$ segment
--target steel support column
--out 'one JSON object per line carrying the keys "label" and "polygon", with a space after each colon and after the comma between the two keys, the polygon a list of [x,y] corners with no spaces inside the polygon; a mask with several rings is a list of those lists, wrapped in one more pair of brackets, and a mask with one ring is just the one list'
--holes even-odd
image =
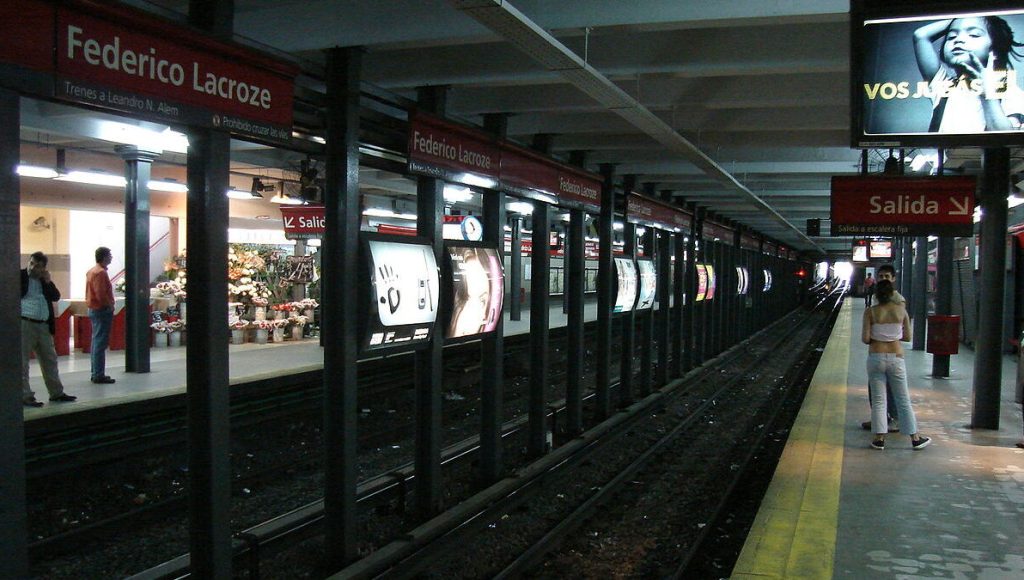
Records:
{"label": "steel support column", "polygon": [[114,149],[125,160],[125,229],[126,325],[125,363],[127,372],[150,373],[150,333],[149,290],[150,276],[149,259],[150,223],[150,197],[148,186],[150,179],[152,162],[159,156],[159,152],[142,150],[132,145],[119,145]]}
{"label": "steel support column", "polygon": [[358,482],[357,457],[358,325],[358,315],[362,297],[353,281],[366,274],[359,269],[358,252],[361,217],[358,178],[359,89],[361,78],[362,49],[336,48],[326,51],[326,127],[327,131],[324,202],[325,206],[325,227],[321,259],[322,278],[321,299],[321,339],[324,350],[324,365],[322,383],[324,410],[324,498],[326,554],[328,568],[333,571],[341,568],[357,558],[357,526],[356,487]]}
{"label": "steel support column", "polygon": [[688,325],[685,321],[684,326],[689,334],[688,343],[687,370],[702,365],[704,361],[703,352],[704,342],[707,329],[703,319],[703,308],[699,308],[696,299],[696,295],[698,288],[698,278],[696,267],[698,260],[698,253],[703,253],[706,247],[702,239],[703,225],[705,212],[704,208],[690,204],[693,214],[693,219],[686,263],[687,270],[686,301],[686,308],[683,315],[689,319]]}
{"label": "steel support column", "polygon": [[[944,236],[938,239],[936,271],[936,291],[935,314],[940,315],[947,315],[952,314],[952,291],[953,283],[954,237]],[[933,355],[932,366],[932,377],[950,377],[950,355]]]}
{"label": "steel support column", "polygon": [[[651,308],[637,314],[640,319],[640,343],[641,359],[638,386],[638,394],[642,397],[650,393],[651,389],[653,358],[654,330],[654,309],[652,304]],[[643,237],[644,257],[649,259],[653,258],[656,234],[653,228],[647,226]],[[638,294],[641,287],[638,269]],[[655,266],[656,262],[652,261],[651,265]]]}
{"label": "steel support column", "polygon": [[[504,316],[502,312],[498,314],[495,330],[484,337],[481,343],[481,370],[481,389],[480,473],[482,482],[486,485],[494,482],[501,478],[504,471],[501,434],[503,420],[504,388]],[[506,222],[505,205],[505,194],[499,191],[487,191],[483,195],[484,215],[484,240],[488,245],[496,248],[500,257],[504,252],[504,226]]]}
{"label": "steel support column", "polygon": [[914,276],[913,259],[913,246],[914,238],[910,237],[903,237],[901,257],[901,284],[904,296],[913,296],[913,280]]}
{"label": "steel support column", "polygon": [[974,397],[972,413],[972,428],[999,429],[1001,384],[1003,312],[1005,281],[1007,217],[1008,211],[1007,197],[1009,190],[1009,150],[1005,148],[987,148],[983,154],[983,172],[980,190],[982,207],[979,310],[979,316],[974,373]]}
{"label": "steel support column", "polygon": [[567,281],[565,290],[569,300],[569,309],[567,315],[567,385],[566,397],[567,417],[566,434],[572,437],[583,431],[582,403],[582,386],[585,350],[584,345],[584,289],[585,267],[585,213],[581,210],[571,210],[567,246],[573,248],[566,265]]}
{"label": "steel support column", "polygon": [[16,170],[20,160],[20,96],[14,92],[0,87],[0,303],[8,305],[0,310],[0,324],[11,330],[0,334],[0,351],[9,354],[0,358],[0,375],[6,377],[7,387],[0,390],[0,505],[0,558],[3,562],[4,572],[14,578],[28,577],[27,524],[23,406],[20,384],[21,368],[21,353],[20,286],[20,270],[28,265],[20,263],[20,181]]}
{"label": "steel support column", "polygon": [[[621,333],[620,372],[618,407],[626,407],[634,402],[633,387],[634,371],[633,359],[635,354],[636,314],[635,308],[630,308],[630,310],[618,315]],[[622,257],[633,260],[635,265],[636,253],[636,244],[635,225],[624,220],[622,234],[624,243]]]}
{"label": "steel support column", "polygon": [[910,304],[912,310],[911,315],[913,319],[913,333],[912,350],[925,350],[925,340],[927,312],[927,273],[928,241],[927,236],[918,236],[914,242],[916,246],[914,254],[913,267],[913,279]]}
{"label": "steel support column", "polygon": [[548,428],[546,420],[546,392],[549,374],[549,309],[550,253],[549,249],[550,229],[550,215],[548,203],[540,201],[533,201],[532,226],[530,329],[530,342],[531,360],[529,398],[529,422],[528,453],[535,457],[542,455],[548,450]]}
{"label": "steel support column", "polygon": [[610,394],[610,354],[614,280],[612,252],[613,246],[613,226],[615,201],[614,184],[614,164],[602,164],[600,168],[603,179],[601,195],[601,206],[598,224],[599,248],[597,294],[597,321],[595,399],[594,414],[597,422],[606,418],[611,414]]}
{"label": "steel support column", "polygon": [[225,193],[229,185],[230,153],[230,135],[218,131],[197,129],[188,133],[189,146],[187,156],[187,208],[186,245],[192,257],[203,256],[189,261],[189,338],[186,347],[187,400],[190,538],[191,571],[196,577],[226,579],[232,576],[230,509],[231,498],[228,351],[228,327],[224,323],[228,288],[225,273],[227,265],[229,206]]}
{"label": "steel support column", "polygon": [[671,335],[672,345],[672,378],[681,377],[685,371],[684,339],[686,335],[686,330],[684,320],[684,308],[686,264],[686,251],[688,240],[685,232],[680,232],[675,235],[672,295],[672,308],[671,323],[672,331]]}
{"label": "steel support column", "polygon": [[659,387],[668,383],[669,379],[670,328],[670,322],[672,283],[672,261],[673,243],[676,236],[666,230],[660,233],[657,255],[657,286],[656,295],[658,306],[656,318],[656,334],[658,347],[657,370],[655,378],[655,385]]}
{"label": "steel support column", "polygon": [[521,321],[522,299],[522,217],[517,215],[512,219],[509,263],[510,301],[510,321]]}

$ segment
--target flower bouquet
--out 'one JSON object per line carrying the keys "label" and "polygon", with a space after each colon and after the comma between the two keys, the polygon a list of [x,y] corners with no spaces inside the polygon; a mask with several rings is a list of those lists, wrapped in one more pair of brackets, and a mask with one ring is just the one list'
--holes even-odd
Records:
{"label": "flower bouquet", "polygon": [[153,337],[153,347],[156,348],[168,347],[168,336],[171,331],[169,322],[163,321],[159,321],[151,324],[150,327],[154,330]]}
{"label": "flower bouquet", "polygon": [[303,328],[307,323],[307,317],[302,315],[296,315],[288,318],[288,322],[291,326],[292,339],[297,340],[301,339],[303,335]]}
{"label": "flower bouquet", "polygon": [[284,329],[288,326],[289,322],[287,318],[281,318],[271,321],[273,324],[273,333],[272,331],[273,342],[283,342],[284,338]]}
{"label": "flower bouquet", "polygon": [[229,323],[229,328],[231,331],[232,337],[231,344],[244,344],[245,340],[245,333],[249,325],[248,321],[237,319]]}
{"label": "flower bouquet", "polygon": [[255,337],[255,342],[258,344],[265,344],[267,341],[269,332],[275,328],[274,321],[265,319],[254,321],[252,324],[256,330]]}

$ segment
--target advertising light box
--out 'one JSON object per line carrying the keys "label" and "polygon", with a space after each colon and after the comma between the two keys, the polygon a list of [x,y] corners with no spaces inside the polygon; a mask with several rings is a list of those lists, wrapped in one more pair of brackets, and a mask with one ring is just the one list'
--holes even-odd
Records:
{"label": "advertising light box", "polygon": [[738,266],[736,267],[737,279],[737,295],[744,295],[748,293],[749,283],[749,274],[746,268]]}
{"label": "advertising light box", "polygon": [[707,274],[707,290],[705,294],[705,300],[711,300],[714,298],[716,289],[716,277],[713,266],[706,264],[705,267]]}
{"label": "advertising light box", "polygon": [[637,299],[638,289],[638,280],[636,266],[632,259],[619,257],[614,259],[617,273],[617,287],[616,300],[614,305],[613,312],[617,313],[628,312],[633,309]]}
{"label": "advertising light box", "polygon": [[648,259],[642,259],[637,261],[639,272],[640,285],[639,290],[639,297],[636,308],[638,310],[644,310],[652,308],[655,300],[656,292],[656,270],[654,262]]}
{"label": "advertising light box", "polygon": [[926,146],[930,147],[989,146],[1021,142],[1021,128],[1024,118],[1024,84],[1020,48],[1013,45],[1024,37],[1024,1],[1006,1],[897,3],[877,0],[855,0],[851,6],[851,40],[852,136],[856,147]]}
{"label": "advertising light box", "polygon": [[892,240],[872,240],[869,244],[868,254],[871,259],[892,259]]}
{"label": "advertising light box", "polygon": [[763,291],[767,292],[771,289],[772,285],[772,274],[768,269],[763,270],[764,278],[765,282],[764,283]]}
{"label": "advertising light box", "polygon": [[704,264],[697,264],[695,265],[697,276],[697,288],[696,295],[694,299],[695,302],[703,301],[705,299],[705,295],[707,291],[707,284],[708,282],[707,271]]}
{"label": "advertising light box", "polygon": [[452,280],[452,303],[451,314],[446,331],[446,337],[451,339],[475,336],[494,331],[502,314],[504,290],[504,277],[503,266],[497,251],[492,248],[451,246],[447,249],[450,260]]}
{"label": "advertising light box", "polygon": [[865,263],[869,261],[868,250],[868,246],[866,240],[855,240],[852,249],[852,261],[856,263]]}
{"label": "advertising light box", "polygon": [[367,351],[385,349],[415,348],[428,342],[431,338],[437,314],[439,298],[439,272],[432,248],[427,242],[419,239],[396,240],[383,236],[364,236],[365,244],[364,260],[369,272],[368,285],[364,284],[364,290],[369,302],[368,307],[362,310],[363,334],[362,348]]}

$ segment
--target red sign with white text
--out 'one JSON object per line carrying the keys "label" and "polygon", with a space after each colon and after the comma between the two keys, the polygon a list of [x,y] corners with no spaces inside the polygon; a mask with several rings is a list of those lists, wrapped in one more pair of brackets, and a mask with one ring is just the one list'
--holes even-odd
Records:
{"label": "red sign with white text", "polygon": [[680,232],[690,227],[690,215],[673,206],[657,200],[634,193],[628,193],[627,198],[626,219],[630,222],[676,232]]}
{"label": "red sign with white text", "polygon": [[498,147],[483,133],[449,122],[419,113],[412,113],[409,124],[408,165],[410,172],[476,186],[494,188],[499,174],[500,158]]}
{"label": "red sign with white text", "polygon": [[0,2],[0,62],[17,65],[38,71],[53,72],[53,37],[52,33],[55,10],[54,6],[49,3],[36,0],[22,0],[18,2]]}
{"label": "red sign with white text", "polygon": [[325,210],[324,206],[305,205],[307,206],[284,206],[280,207],[282,215],[286,239],[299,239],[322,238],[325,228]]}
{"label": "red sign with white text", "polygon": [[967,176],[945,177],[917,177],[883,176],[845,177],[832,177],[831,206],[831,235],[927,235],[970,236],[973,230],[975,178]]}

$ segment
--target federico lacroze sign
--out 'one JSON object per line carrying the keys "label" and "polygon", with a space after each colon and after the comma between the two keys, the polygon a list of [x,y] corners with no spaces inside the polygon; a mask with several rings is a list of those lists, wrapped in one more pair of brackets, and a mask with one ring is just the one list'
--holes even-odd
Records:
{"label": "federico lacroze sign", "polygon": [[975,193],[975,179],[971,177],[909,177],[887,176],[841,177],[832,177],[831,192],[831,235],[927,235],[968,236],[972,234]]}

